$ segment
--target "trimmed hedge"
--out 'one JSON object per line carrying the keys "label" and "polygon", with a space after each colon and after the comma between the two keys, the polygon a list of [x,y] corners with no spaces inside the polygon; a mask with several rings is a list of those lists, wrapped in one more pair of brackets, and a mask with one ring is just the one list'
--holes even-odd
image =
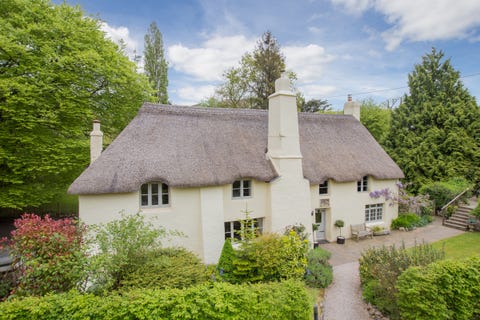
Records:
{"label": "trimmed hedge", "polygon": [[29,297],[22,300],[14,300],[0,303],[0,311],[1,319],[41,319],[45,320],[54,319],[83,319],[199,319],[260,319],[264,318],[279,319],[312,319],[312,305],[303,283],[297,281],[289,280],[283,282],[266,284],[244,285],[233,285],[226,283],[205,284],[182,290],[178,289],[154,290],[156,289],[135,290],[103,296],[97,296],[90,294],[83,294],[73,291],[65,294],[49,295],[42,297]]}
{"label": "trimmed hedge", "polygon": [[476,257],[458,261],[449,260],[439,261],[425,267],[413,267],[408,269],[399,277],[397,282],[398,294],[398,304],[402,319],[422,320],[423,319],[454,319],[461,320],[480,319],[480,257]]}

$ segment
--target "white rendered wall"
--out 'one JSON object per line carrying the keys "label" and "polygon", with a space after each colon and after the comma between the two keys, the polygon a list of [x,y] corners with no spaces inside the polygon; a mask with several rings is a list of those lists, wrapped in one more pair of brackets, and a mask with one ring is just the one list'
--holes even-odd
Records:
{"label": "white rendered wall", "polygon": [[268,204],[269,194],[269,183],[262,182],[251,179],[252,182],[251,197],[235,198],[232,197],[232,184],[223,186],[224,219],[224,221],[234,221],[241,220],[245,218],[244,212],[247,207],[250,212],[250,218],[265,218],[264,223],[269,216],[269,208]]}
{"label": "white rendered wall", "polygon": [[213,264],[217,263],[224,243],[224,209],[223,205],[224,189],[221,185],[217,187],[205,187],[200,189],[201,222],[200,222],[202,231],[203,253],[203,261],[208,264]]}
{"label": "white rendered wall", "polygon": [[[389,228],[392,220],[398,216],[398,204],[391,205],[391,201],[385,202],[384,198],[373,199],[368,194],[373,191],[388,188],[398,194],[397,180],[376,180],[369,176],[368,185],[368,192],[357,192],[357,182],[352,182],[338,183],[329,179],[329,195],[318,195],[318,185],[311,185],[310,191],[312,198],[311,204],[313,210],[320,207],[320,199],[330,199],[330,209],[327,209],[326,220],[326,237],[328,241],[335,241],[337,236],[340,235],[339,229],[334,226],[334,222],[339,219],[345,221],[345,227],[342,228],[342,235],[348,238],[351,237],[350,225],[364,223],[365,221],[365,205],[370,204],[384,203],[383,210],[383,218],[381,222],[375,222],[367,223],[367,227],[382,223],[385,227]],[[314,222],[314,216],[310,219]]]}
{"label": "white rendered wall", "polygon": [[198,188],[190,188],[186,189],[170,188],[170,206],[154,208],[140,208],[139,192],[130,193],[89,195],[79,195],[79,207],[80,219],[88,225],[94,224],[105,223],[120,218],[120,212],[123,211],[128,214],[133,214],[141,211],[147,219],[155,225],[164,227],[169,230],[176,230],[183,233],[186,237],[174,237],[163,242],[164,246],[181,246],[193,252],[203,259],[202,232],[200,216],[200,192]]}

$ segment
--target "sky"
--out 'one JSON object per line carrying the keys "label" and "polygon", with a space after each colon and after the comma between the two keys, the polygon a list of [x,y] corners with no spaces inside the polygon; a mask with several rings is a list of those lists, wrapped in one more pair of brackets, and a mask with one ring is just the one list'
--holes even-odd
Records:
{"label": "sky", "polygon": [[216,0],[182,0],[172,1],[139,0],[135,1],[117,0],[65,0],[69,5],[79,5],[87,15],[98,17],[103,21],[103,29],[113,41],[126,41],[126,53],[131,56],[143,54],[144,36],[151,22],[156,22],[163,35],[164,49],[169,65],[169,97],[172,104],[187,105],[195,104],[213,95],[216,87],[222,82],[222,73],[228,68],[237,66],[242,55],[253,50],[257,41],[265,31],[269,30],[277,40],[286,59],[287,69],[296,72],[298,80],[294,83],[307,99],[327,99],[335,109],[341,109],[349,93],[355,101],[371,98],[377,103],[400,97],[408,91],[408,75],[427,53],[434,47],[443,51],[456,70],[460,71],[465,86],[480,102],[480,0],[355,0],[244,0],[240,1]]}

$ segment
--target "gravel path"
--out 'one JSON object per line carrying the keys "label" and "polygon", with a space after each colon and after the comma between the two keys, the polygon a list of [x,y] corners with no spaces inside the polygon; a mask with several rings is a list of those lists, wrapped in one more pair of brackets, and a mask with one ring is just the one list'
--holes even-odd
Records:
{"label": "gravel path", "polygon": [[352,262],[336,266],[333,269],[334,280],[331,286],[327,289],[324,304],[324,320],[366,320],[370,319],[369,313],[367,311],[366,306],[361,297],[360,282],[358,268],[358,262]]}

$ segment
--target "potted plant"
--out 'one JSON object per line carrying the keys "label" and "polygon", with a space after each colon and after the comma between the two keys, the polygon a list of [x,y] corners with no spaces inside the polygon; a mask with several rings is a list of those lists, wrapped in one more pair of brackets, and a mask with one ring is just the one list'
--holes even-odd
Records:
{"label": "potted plant", "polygon": [[344,227],[344,221],[339,219],[340,220],[336,220],[334,224],[336,227],[340,229],[340,236],[337,236],[337,243],[340,244],[344,244],[345,242],[345,237],[341,235],[341,228]]}

